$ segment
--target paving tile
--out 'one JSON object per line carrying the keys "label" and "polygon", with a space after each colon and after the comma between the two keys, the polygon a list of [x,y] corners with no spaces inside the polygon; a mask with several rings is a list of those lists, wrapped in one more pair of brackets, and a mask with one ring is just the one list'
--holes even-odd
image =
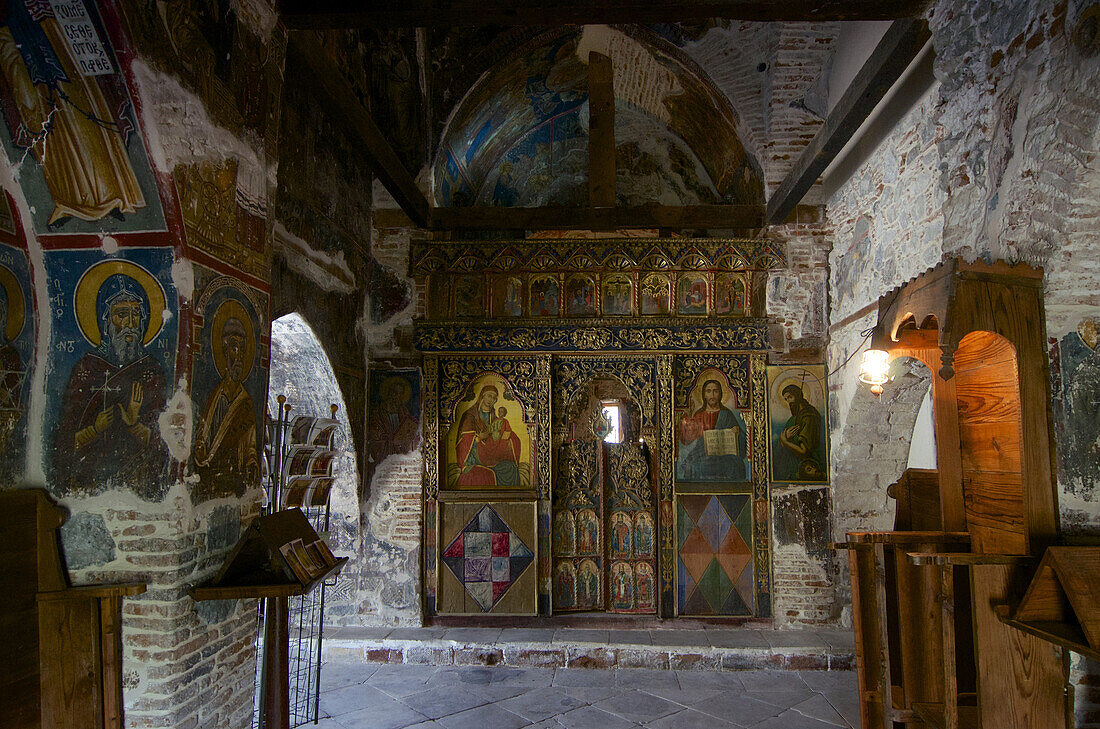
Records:
{"label": "paving tile", "polygon": [[372,703],[369,707],[350,713],[341,715],[337,721],[346,729],[400,729],[423,722],[428,718],[394,699],[383,702]]}
{"label": "paving tile", "polygon": [[680,687],[676,672],[665,670],[631,669],[619,669],[614,672],[616,686],[632,689],[665,688],[677,689]]}
{"label": "paving tile", "polygon": [[763,631],[753,630],[739,630],[735,629],[719,630],[708,629],[706,633],[711,646],[725,648],[768,648],[770,645]]}
{"label": "paving tile", "polygon": [[534,629],[512,628],[504,628],[501,634],[499,640],[503,642],[546,643],[552,643],[556,629]]}
{"label": "paving tile", "polygon": [[502,630],[498,628],[450,628],[445,631],[443,635],[443,639],[465,644],[476,645],[490,645],[496,643],[501,634]]}
{"label": "paving tile", "polygon": [[335,627],[325,626],[325,638],[332,640],[379,640],[385,638],[394,629],[387,627]]}
{"label": "paving tile", "polygon": [[780,691],[798,689],[806,689],[807,686],[798,673],[791,671],[740,671],[736,674],[747,691]]}
{"label": "paving tile", "polygon": [[711,646],[710,638],[705,630],[650,630],[652,645],[706,647]]}
{"label": "paving tile", "polygon": [[366,685],[356,684],[324,692],[319,697],[319,707],[325,716],[336,717],[362,709],[377,703],[392,701],[390,697],[375,688]]}
{"label": "paving tile", "polygon": [[382,664],[364,663],[322,663],[320,678],[320,687],[322,692],[357,684],[364,683],[378,671]]}
{"label": "paving tile", "polygon": [[542,688],[528,691],[521,695],[501,702],[497,705],[519,715],[533,722],[541,721],[583,706],[587,703],[562,689],[552,688]]}
{"label": "paving tile", "polygon": [[820,692],[845,720],[850,725],[857,728],[860,724],[860,711],[858,690],[825,690]]}
{"label": "paving tile", "polygon": [[829,702],[822,694],[814,694],[808,699],[791,707],[795,711],[807,717],[840,727],[848,727],[848,723]]}
{"label": "paving tile", "polygon": [[615,682],[614,672],[605,670],[560,668],[556,669],[553,681],[553,686],[601,687],[613,686]]}
{"label": "paving tile", "polygon": [[598,643],[607,644],[609,640],[609,631],[605,630],[595,630],[564,628],[556,630],[554,637],[554,643]]}
{"label": "paving tile", "polygon": [[490,703],[497,703],[533,690],[533,686],[520,686],[504,684],[491,683],[490,685],[480,685],[476,686],[476,690],[489,699]]}
{"label": "paving tile", "polygon": [[744,687],[739,678],[739,672],[703,671],[676,671],[681,689],[713,689],[742,692]]}
{"label": "paving tile", "polygon": [[454,714],[489,703],[489,698],[479,691],[472,690],[467,686],[448,684],[433,686],[427,690],[402,697],[400,701],[411,708],[429,718],[436,719]]}
{"label": "paving tile", "polygon": [[645,692],[688,708],[692,707],[705,700],[719,694],[722,690],[713,688],[705,689],[682,689],[660,688],[654,688],[650,689],[641,689]]}
{"label": "paving tile", "polygon": [[783,710],[773,705],[741,694],[724,692],[704,700],[692,707],[695,710],[720,719],[733,722],[739,725],[748,727],[780,714]]}
{"label": "paving tile", "polygon": [[650,631],[644,630],[609,630],[609,643],[616,645],[648,645],[652,644],[652,640]]}
{"label": "paving tile", "polygon": [[739,729],[738,725],[689,709],[684,710],[667,716],[657,720],[644,725],[654,729]]}
{"label": "paving tile", "polygon": [[335,719],[321,719],[315,724],[309,725],[315,729],[346,729],[343,725],[339,724]]}
{"label": "paving tile", "polygon": [[455,666],[438,668],[435,674],[428,681],[429,685],[457,684],[462,685],[488,685],[492,680],[492,676],[495,669],[481,666]]}
{"label": "paving tile", "polygon": [[443,729],[443,725],[435,721],[430,720],[405,727],[404,729]]}
{"label": "paving tile", "polygon": [[820,721],[803,715],[791,709],[784,712],[778,716],[754,725],[753,729],[836,729],[835,725]]}
{"label": "paving tile", "polygon": [[585,706],[555,717],[557,722],[566,729],[626,729],[640,725],[636,723],[619,717],[591,706]]}
{"label": "paving tile", "polygon": [[833,649],[854,650],[854,632],[850,629],[848,630],[825,630],[817,631],[824,641]]}
{"label": "paving tile", "polygon": [[491,684],[496,685],[505,685],[523,687],[547,687],[552,685],[555,673],[555,668],[518,668],[502,666],[491,668]]}
{"label": "paving tile", "polygon": [[799,671],[799,676],[811,689],[816,691],[833,690],[850,691],[854,697],[858,689],[858,677],[855,671]]}
{"label": "paving tile", "polygon": [[682,706],[656,696],[638,691],[627,691],[627,692],[609,697],[593,705],[596,708],[637,723],[657,719],[680,710]]}
{"label": "paving tile", "polygon": [[803,702],[815,694],[808,687],[800,688],[779,689],[774,691],[746,691],[745,695],[771,704],[785,710]]}
{"label": "paving tile", "polygon": [[620,692],[620,689],[613,686],[554,686],[557,688],[579,699],[585,704],[593,704]]}
{"label": "paving tile", "polygon": [[519,729],[528,725],[529,721],[492,703],[442,718],[437,722],[447,729]]}
{"label": "paving tile", "polygon": [[433,666],[384,665],[367,681],[367,685],[374,687],[391,696],[400,697],[424,690],[428,682],[440,669]]}

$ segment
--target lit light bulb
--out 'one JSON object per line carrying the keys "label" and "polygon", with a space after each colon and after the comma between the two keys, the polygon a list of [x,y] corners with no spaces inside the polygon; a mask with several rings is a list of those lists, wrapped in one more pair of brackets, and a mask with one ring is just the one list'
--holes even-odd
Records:
{"label": "lit light bulb", "polygon": [[889,353],[881,349],[869,349],[864,353],[859,374],[860,381],[871,386],[871,392],[877,397],[883,393],[883,385],[890,381],[889,372]]}

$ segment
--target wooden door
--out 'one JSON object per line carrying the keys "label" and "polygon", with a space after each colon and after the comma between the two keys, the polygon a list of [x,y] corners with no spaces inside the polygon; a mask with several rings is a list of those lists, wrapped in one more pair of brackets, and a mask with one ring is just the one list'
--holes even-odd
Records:
{"label": "wooden door", "polygon": [[560,447],[557,477],[554,488],[551,541],[551,551],[553,555],[553,588],[552,603],[554,612],[603,610],[605,602],[603,515],[602,442],[593,439],[569,441]]}
{"label": "wooden door", "polygon": [[656,612],[655,501],[647,447],[632,440],[614,444],[604,443],[607,464],[605,486],[607,553],[606,564],[610,565],[607,576],[607,611],[625,613],[652,613]]}

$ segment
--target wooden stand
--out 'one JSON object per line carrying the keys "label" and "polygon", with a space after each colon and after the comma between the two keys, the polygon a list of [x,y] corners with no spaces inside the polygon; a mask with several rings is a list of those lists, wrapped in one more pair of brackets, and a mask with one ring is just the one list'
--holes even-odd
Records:
{"label": "wooden stand", "polygon": [[289,660],[288,597],[306,594],[342,569],[349,558],[334,558],[323,565],[319,565],[308,575],[301,572],[287,546],[299,542],[305,545],[316,544],[319,538],[300,509],[288,509],[258,518],[248,528],[211,584],[194,588],[190,592],[195,601],[230,599],[265,598],[264,657],[261,678],[262,701],[261,705],[260,726],[265,729],[289,729]]}
{"label": "wooden stand", "polygon": [[0,716],[5,727],[28,729],[63,727],[67,729],[121,729],[123,722],[121,654],[121,598],[145,592],[144,583],[71,587],[59,551],[58,529],[66,519],[65,511],[54,505],[44,490],[0,491],[0,593],[5,604],[0,612],[0,665],[5,666],[0,679]]}
{"label": "wooden stand", "polygon": [[1042,551],[1056,540],[1058,532],[1051,438],[1048,429],[1048,377],[1044,341],[1041,271],[1026,266],[947,261],[880,299],[878,323],[892,342],[891,357],[908,356],[922,361],[931,371],[938,468],[934,479],[926,472],[918,480],[939,485],[937,495],[912,498],[913,473],[892,487],[900,523],[935,526],[920,539],[906,538],[906,532],[851,533],[845,545],[850,551],[863,726],[978,727],[985,729],[1066,728],[1065,663],[1047,644],[1004,623],[996,608],[1016,602]]}

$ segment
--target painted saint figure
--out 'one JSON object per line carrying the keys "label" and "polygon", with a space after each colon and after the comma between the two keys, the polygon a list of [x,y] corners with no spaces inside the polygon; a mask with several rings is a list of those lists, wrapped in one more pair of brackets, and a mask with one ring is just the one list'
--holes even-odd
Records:
{"label": "painted saint figure", "polygon": [[[681,481],[717,481],[742,482],[747,480],[749,473],[747,456],[745,425],[740,415],[723,404],[723,389],[718,380],[710,379],[705,382],[702,389],[702,406],[681,420],[678,430],[679,452],[676,464],[676,478]],[[727,431],[709,441],[705,433],[709,431]]]}
{"label": "painted saint figure", "polygon": [[578,579],[578,592],[577,607],[595,607],[599,601],[598,572],[595,563],[591,560],[585,560],[580,564]]}
{"label": "painted saint figure", "polygon": [[245,488],[256,483],[259,476],[256,416],[254,401],[243,383],[252,369],[255,352],[255,341],[250,318],[242,305],[234,299],[228,299],[221,304],[215,314],[211,334],[211,344],[215,365],[222,379],[207,398],[195,442],[193,455],[201,483],[219,493],[231,492],[242,493]]}
{"label": "painted saint figure", "polygon": [[[22,363],[22,359],[11,338],[12,331],[17,332],[22,329],[23,307],[22,301],[16,302],[15,311],[10,310],[8,298],[11,293],[21,297],[22,293],[15,279],[5,267],[1,274],[5,284],[0,286],[0,448],[5,448],[24,413],[22,394],[26,373]],[[18,322],[12,321],[13,317],[18,317]],[[8,289],[9,281],[12,288]]]}
{"label": "painted saint figure", "polygon": [[[106,277],[95,293],[94,315],[99,328],[92,333],[94,348],[82,356],[73,367],[64,393],[55,441],[55,475],[64,488],[77,488],[114,481],[118,485],[136,485],[157,478],[156,471],[164,465],[167,453],[157,429],[157,417],[165,406],[166,380],[162,366],[146,348],[150,327],[150,295],[135,278],[124,273],[115,273]],[[76,301],[78,311],[92,303],[82,298],[79,284]],[[152,325],[159,331],[161,322],[155,320]]]}
{"label": "painted saint figure", "polygon": [[0,32],[0,68],[12,96],[14,119],[7,120],[17,147],[30,148],[38,161],[55,207],[48,219],[51,228],[74,218],[95,222],[110,214],[120,218],[145,206],[145,201],[126,151],[127,137],[134,128],[127,114],[131,103],[109,82],[100,83],[100,76],[85,75],[78,67],[52,5],[44,0],[15,0],[5,4]]}
{"label": "painted saint figure", "polygon": [[521,446],[519,438],[512,430],[504,408],[494,409],[500,393],[495,385],[486,385],[481,390],[476,404],[463,414],[458,430],[457,453],[461,472],[458,478],[458,486],[467,488],[486,487],[520,487],[519,463]]}
{"label": "painted saint figure", "polygon": [[631,552],[631,528],[625,519],[625,515],[621,512],[617,512],[614,517],[614,521],[611,530],[611,543],[613,555],[618,556],[629,557]]}
{"label": "painted saint figure", "polygon": [[824,466],[822,442],[822,421],[820,413],[806,399],[800,386],[792,383],[784,387],[781,394],[790,409],[791,415],[779,436],[780,445],[794,455],[798,460],[798,468],[794,480],[803,481],[825,481],[827,476]]}
{"label": "painted saint figure", "polygon": [[370,456],[370,462],[368,466],[368,478],[375,468],[391,455],[411,453],[419,442],[419,421],[410,410],[410,401],[412,397],[412,386],[407,378],[397,375],[391,375],[382,381],[379,387],[379,401],[371,414],[368,427],[369,433],[368,451]]}

